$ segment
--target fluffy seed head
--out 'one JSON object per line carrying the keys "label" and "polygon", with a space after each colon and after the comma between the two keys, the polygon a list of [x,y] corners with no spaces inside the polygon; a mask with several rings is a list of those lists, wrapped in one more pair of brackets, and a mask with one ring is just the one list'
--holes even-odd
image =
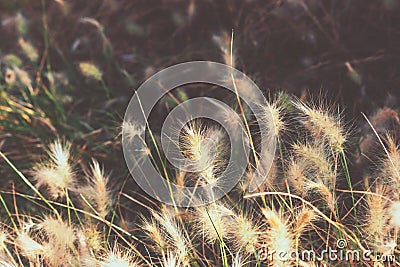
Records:
{"label": "fluffy seed head", "polygon": [[259,242],[259,238],[260,230],[258,225],[252,221],[252,216],[247,216],[243,214],[233,216],[233,223],[228,226],[230,234],[233,238],[234,242],[235,250],[239,252],[239,251],[247,254],[253,254],[256,250],[256,248]]}
{"label": "fluffy seed head", "polygon": [[309,209],[307,209],[305,208],[300,211],[296,217],[297,217],[293,227],[294,232],[299,236],[312,224],[312,222],[316,220],[318,218],[317,217],[314,211]]}
{"label": "fluffy seed head", "polygon": [[181,135],[182,137],[182,151],[185,157],[189,159],[193,162],[194,168],[200,177],[202,182],[213,185],[217,185],[218,177],[216,176],[224,163],[223,158],[223,152],[224,152],[222,144],[223,137],[223,133],[220,129],[211,127],[207,128],[200,123],[192,122],[183,127]]}
{"label": "fluffy seed head", "polygon": [[15,240],[15,242],[16,246],[20,249],[22,255],[28,258],[29,259],[35,260],[39,255],[43,254],[44,250],[44,247],[33,239],[31,236],[29,231],[23,231],[19,233],[18,234]]}
{"label": "fluffy seed head", "polygon": [[[333,167],[327,154],[322,146],[314,144],[295,144],[293,147],[294,153],[298,159],[298,165],[292,165],[292,170],[294,173],[289,174],[300,180],[293,180],[295,186],[300,190],[303,188],[305,192],[317,191],[322,196],[328,205],[329,209],[335,210],[335,193],[334,191],[336,183],[336,176],[332,170]],[[297,182],[302,181],[304,182],[303,187]],[[294,168],[300,168],[298,169],[293,169]]]}
{"label": "fluffy seed head", "polygon": [[96,226],[92,224],[89,224],[89,225],[82,228],[81,231],[83,235],[85,243],[87,246],[89,248],[94,251],[100,251],[100,250],[102,247],[103,242],[101,238],[102,238],[101,232],[97,230]]}
{"label": "fluffy seed head", "polygon": [[46,217],[43,221],[38,224],[38,228],[42,230],[48,237],[50,241],[49,242],[53,247],[68,248],[72,248],[74,242],[76,238],[74,229],[68,225],[63,221],[50,217]]}
{"label": "fluffy seed head", "polygon": [[298,158],[303,159],[306,164],[308,169],[317,171],[323,180],[327,182],[327,183],[331,183],[335,181],[335,176],[332,171],[332,164],[330,161],[330,159],[325,150],[321,145],[315,144],[293,144],[293,151]]}
{"label": "fluffy seed head", "polygon": [[282,97],[278,97],[271,102],[267,102],[264,104],[260,105],[261,113],[260,111],[261,117],[260,122],[259,122],[261,130],[266,131],[269,136],[278,137],[281,132],[285,130],[285,123],[283,119],[284,115],[284,111],[282,101],[283,101]]}
{"label": "fluffy seed head", "polygon": [[100,217],[105,218],[109,212],[112,202],[111,194],[107,187],[109,177],[104,174],[104,171],[96,160],[92,160],[91,173],[88,178],[89,180],[89,185],[83,188],[82,192],[89,200],[94,206],[98,213]]}
{"label": "fluffy seed head", "polygon": [[263,208],[262,212],[269,226],[268,232],[266,234],[266,243],[273,251],[280,252],[286,252],[286,256],[280,257],[274,257],[273,260],[275,266],[286,266],[285,263],[289,258],[290,253],[294,248],[294,239],[286,220],[284,219],[282,214],[275,211],[269,208]]}
{"label": "fluffy seed head", "polygon": [[33,172],[33,177],[36,182],[36,187],[39,188],[42,186],[46,187],[51,197],[55,199],[64,196],[67,189],[72,189],[75,182],[74,179],[74,174],[71,167],[70,162],[70,144],[68,143],[63,144],[57,140],[49,146],[49,150],[48,153],[49,157],[49,161],[36,167]]}
{"label": "fluffy seed head", "polygon": [[161,234],[162,238],[160,238],[156,235],[160,235],[153,229],[148,229],[148,231],[159,238],[160,245],[161,244],[165,243],[164,240],[176,251],[177,256],[181,262],[186,263],[188,262],[188,254],[189,240],[185,234],[182,229],[182,225],[178,222],[173,211],[166,207],[164,207],[161,212],[152,211],[152,214],[162,230]]}
{"label": "fluffy seed head", "polygon": [[332,116],[333,112],[326,110],[322,107],[312,107],[303,102],[299,100],[298,101],[294,101],[294,105],[305,115],[303,121],[305,125],[315,137],[322,137],[334,150],[339,151],[344,151],[344,144],[346,141],[346,135],[342,125],[340,115]]}
{"label": "fluffy seed head", "polygon": [[215,241],[226,238],[229,232],[228,229],[230,228],[228,227],[232,222],[232,218],[234,215],[233,211],[223,205],[214,203],[210,205],[197,208],[195,214],[197,222],[196,225],[197,229],[199,229],[208,243],[213,244]]}
{"label": "fluffy seed head", "polygon": [[156,250],[160,252],[163,252],[166,247],[167,243],[167,242],[164,238],[163,234],[160,228],[160,227],[154,219],[150,220],[144,220],[144,222],[142,226],[142,228],[149,239],[150,240],[156,244]]}
{"label": "fluffy seed head", "polygon": [[107,253],[102,259],[99,263],[99,267],[137,267],[141,266],[135,258],[130,252],[121,250],[122,249],[115,248],[114,249],[108,252]]}
{"label": "fluffy seed head", "polygon": [[[383,162],[381,169],[382,174],[384,179],[392,183],[396,184],[397,188],[400,183],[400,152],[395,141],[393,137],[387,134],[386,139],[386,140],[388,144],[388,153],[387,158],[384,159]],[[398,189],[395,190],[398,191]]]}
{"label": "fluffy seed head", "polygon": [[387,241],[391,228],[389,224],[390,220],[390,216],[388,213],[388,200],[384,197],[385,191],[385,186],[381,184],[377,184],[374,190],[374,194],[368,194],[366,197],[367,203],[365,223],[364,233],[371,245],[376,249],[383,246]]}
{"label": "fluffy seed head", "polygon": [[288,180],[290,184],[294,189],[297,194],[304,195],[305,193],[305,185],[307,181],[306,170],[306,164],[301,159],[299,160],[291,159],[288,165],[287,170],[287,174]]}

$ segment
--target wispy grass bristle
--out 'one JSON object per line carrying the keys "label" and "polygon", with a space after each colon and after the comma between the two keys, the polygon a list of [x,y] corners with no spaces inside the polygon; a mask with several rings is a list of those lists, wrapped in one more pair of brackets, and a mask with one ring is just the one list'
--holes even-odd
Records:
{"label": "wispy grass bristle", "polygon": [[33,172],[33,178],[36,182],[36,188],[46,187],[47,190],[50,196],[54,199],[60,198],[65,196],[67,190],[74,189],[75,185],[75,175],[72,168],[71,164],[70,151],[70,143],[63,143],[58,140],[49,145],[48,154],[48,160],[36,166]]}
{"label": "wispy grass bristle", "polygon": [[105,218],[110,211],[113,202],[112,198],[111,191],[108,184],[109,178],[108,176],[104,174],[104,171],[96,160],[92,160],[91,172],[88,176],[88,180],[89,184],[81,189],[80,190],[85,197],[90,201],[95,208],[100,217]]}
{"label": "wispy grass bristle", "polygon": [[328,109],[326,109],[321,106],[312,106],[303,102],[299,100],[293,102],[295,107],[296,107],[304,114],[303,123],[316,138],[322,138],[334,149],[338,151],[343,151],[345,143],[347,139],[343,124],[341,120],[340,113],[336,114]]}

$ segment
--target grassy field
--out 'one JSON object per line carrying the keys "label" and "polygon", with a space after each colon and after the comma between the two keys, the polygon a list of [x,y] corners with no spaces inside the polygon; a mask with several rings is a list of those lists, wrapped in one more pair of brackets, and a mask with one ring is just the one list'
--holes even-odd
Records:
{"label": "grassy field", "polygon": [[[178,1],[101,0],[97,1],[3,0],[0,6],[0,266],[337,266],[399,266],[400,262],[398,249],[400,222],[400,121],[399,117],[400,3],[394,0],[316,1],[312,0]],[[243,129],[246,143],[250,148],[245,173],[237,185],[221,199],[194,207],[179,207],[180,195],[172,195],[174,205],[167,205],[145,193],[131,176],[123,155],[123,142],[144,142],[143,157],[148,157],[169,185],[223,187],[218,181],[230,159],[231,140],[221,125],[206,119],[196,119],[184,125],[177,144],[184,156],[194,162],[198,170],[187,172],[170,165],[161,146],[161,129],[168,112],[193,97],[211,97],[225,102],[234,113],[226,114],[229,125]],[[226,83],[234,83],[236,94],[215,86],[201,84],[182,86],[173,90],[158,102],[148,120],[144,139],[139,138],[139,126],[123,120],[129,102],[140,85],[154,74],[172,65],[195,60],[215,61],[237,68],[254,80],[266,99],[259,107],[260,119],[239,98],[240,93],[251,97],[249,86],[244,80],[227,78]],[[277,148],[273,155],[262,154],[262,131],[267,131]],[[263,182],[255,192],[248,189],[256,177],[263,177]]]}

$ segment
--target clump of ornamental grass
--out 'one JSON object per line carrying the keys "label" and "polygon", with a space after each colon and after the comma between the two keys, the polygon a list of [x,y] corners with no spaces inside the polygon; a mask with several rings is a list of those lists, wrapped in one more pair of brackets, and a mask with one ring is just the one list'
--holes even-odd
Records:
{"label": "clump of ornamental grass", "polygon": [[[250,159],[249,168],[240,183],[247,185],[258,166],[265,166],[256,175],[264,174],[265,181],[256,192],[263,195],[260,202],[254,197],[243,199],[241,195],[232,194],[223,200],[193,208],[181,208],[173,206],[162,206],[151,208],[143,204],[149,210],[150,216],[142,216],[142,223],[129,222],[146,237],[144,242],[129,235],[125,229],[114,224],[121,220],[123,226],[127,225],[122,213],[113,213],[113,200],[109,182],[110,178],[98,162],[93,160],[88,172],[80,172],[75,168],[71,159],[71,145],[57,141],[49,146],[48,160],[37,165],[32,173],[38,189],[47,191],[50,198],[56,201],[71,191],[68,202],[60,210],[65,212],[49,216],[16,233],[15,243],[22,258],[36,264],[84,266],[150,266],[154,263],[163,266],[190,266],[194,263],[229,266],[244,266],[264,262],[257,256],[264,247],[271,251],[291,252],[312,245],[305,232],[316,238],[316,244],[333,242],[318,239],[319,234],[327,232],[331,235],[346,235],[348,230],[332,227],[340,218],[336,195],[337,179],[342,178],[338,155],[325,135],[320,135],[324,128],[320,125],[318,138],[324,138],[321,143],[315,134],[308,135],[310,130],[301,117],[299,129],[308,130],[302,140],[294,141],[283,138],[287,125],[284,118],[289,112],[278,100],[269,105],[273,117],[266,116],[259,124],[278,140],[281,151],[272,157],[272,166],[268,168],[268,160],[255,150],[256,158]],[[184,126],[181,132],[180,145],[183,155],[194,164],[195,172],[177,171],[175,180],[178,185],[185,185],[189,178],[195,180],[195,186],[217,184],[227,158],[225,151],[228,140],[220,129],[195,121]],[[371,242],[377,250],[387,254],[382,248],[393,243],[395,230],[398,226],[398,205],[389,203],[379,205],[379,200],[370,198],[365,216],[369,226],[365,228]],[[132,242],[131,247],[142,247],[145,253],[133,249],[134,255],[123,250],[109,250],[111,240],[125,240],[121,243]],[[141,133],[134,124],[124,124],[124,135],[133,143]],[[296,263],[283,254],[283,258],[275,257],[266,260],[275,266],[291,266]],[[311,227],[319,216],[327,221],[318,223],[318,227]],[[389,171],[382,167],[381,176],[392,176]],[[392,161],[383,161],[382,166],[393,167]],[[281,159],[282,155],[288,155],[289,160]],[[318,203],[319,198],[323,200],[325,205]],[[387,185],[394,188],[393,181]],[[114,230],[120,234],[113,236]],[[389,151],[395,150],[392,144]],[[78,210],[80,206],[84,207],[83,211]],[[108,222],[107,218],[117,221]]]}
{"label": "clump of ornamental grass", "polygon": [[[337,238],[345,238],[352,247],[363,250],[365,245],[381,255],[395,254],[400,223],[399,185],[400,155],[395,139],[389,136],[383,141],[385,156],[377,165],[376,178],[370,187],[369,178],[365,191],[358,192],[362,197],[359,202],[348,203],[337,196],[353,194],[352,188],[342,188],[342,181],[350,175],[346,161],[345,151],[348,134],[340,113],[326,105],[309,103],[281,94],[262,103],[254,93],[254,85],[250,80],[227,73],[223,80],[248,100],[254,101],[261,114],[258,122],[238,98],[237,109],[225,110],[220,115],[236,134],[245,132],[244,140],[251,150],[247,168],[240,182],[241,191],[227,193],[224,199],[195,207],[166,206],[154,201],[149,201],[137,192],[125,190],[129,180],[124,180],[120,193],[116,194],[109,184],[118,184],[94,158],[88,168],[77,169],[86,164],[71,157],[71,144],[57,140],[48,146],[46,159],[32,168],[33,186],[21,172],[17,174],[36,192],[35,197],[12,190],[13,204],[6,203],[0,191],[0,200],[5,209],[10,225],[0,229],[0,266],[96,266],[103,267],[164,266],[225,266],[316,266],[316,264],[290,258],[293,254],[307,248],[333,247]],[[180,133],[179,147],[194,171],[172,170],[169,164],[159,164],[159,173],[164,174],[175,173],[175,183],[180,186],[189,185],[197,186],[212,185],[214,189],[223,183],[220,179],[229,159],[229,139],[219,127],[210,126],[199,119],[185,125]],[[149,156],[152,152],[143,137],[144,130],[133,122],[124,122],[122,126],[124,140],[140,147],[141,157]],[[6,71],[6,83],[11,86],[21,83],[33,94],[32,80],[20,64],[11,64]],[[235,67],[237,62],[233,49],[232,35],[224,34],[214,38],[220,49],[225,64]],[[78,65],[82,75],[104,84],[102,71],[93,63],[83,62]],[[38,61],[38,52],[29,42],[19,39],[20,46],[31,61]],[[22,214],[18,207],[21,197],[40,208],[31,210],[32,215]],[[80,21],[95,25],[106,41],[102,26],[93,19],[85,18]],[[254,179],[263,180],[255,192],[247,193]],[[266,250],[281,252],[262,260],[259,252]],[[275,153],[261,149],[270,146],[277,143]],[[361,210],[357,205],[364,205],[359,219],[351,210]],[[159,160],[164,163],[163,150],[156,150]],[[260,131],[267,133],[267,140],[260,141]],[[394,110],[384,111],[395,118]],[[332,266],[342,266],[340,261]],[[55,84],[49,75],[50,83]]]}
{"label": "clump of ornamental grass", "polygon": [[[348,234],[349,228],[344,230],[337,225],[343,225],[336,195],[337,179],[341,178],[340,164],[328,141],[319,143],[315,136],[305,135],[304,139],[296,142],[280,139],[282,152],[274,156],[273,163],[266,177],[268,186],[262,185],[256,193],[264,196],[259,201],[247,193],[246,198],[232,194],[223,200],[193,208],[182,208],[171,206],[150,207],[143,203],[150,215],[142,215],[142,223],[130,222],[136,230],[146,237],[143,241],[132,235],[124,228],[126,224],[123,213],[113,213],[113,200],[109,182],[110,178],[98,162],[93,160],[88,172],[81,172],[73,167],[70,144],[56,141],[49,146],[48,159],[36,166],[32,174],[37,190],[46,190],[50,198],[56,201],[71,191],[67,205],[59,207],[60,213],[45,216],[36,222],[28,222],[15,231],[13,243],[23,261],[46,266],[153,266],[190,266],[196,264],[245,266],[265,262],[258,257],[260,249],[266,248],[270,251],[282,251],[286,253],[265,260],[275,266],[292,266],[297,263],[302,266],[308,263],[289,259],[290,252],[300,252],[302,248],[321,244],[331,245],[332,241],[320,239],[321,234],[353,236]],[[387,200],[387,192],[397,192],[394,172],[396,147],[391,140],[388,147],[390,160],[383,160],[380,172],[380,186],[374,185],[374,194],[366,194],[365,225],[363,231],[369,245],[381,253],[392,253],[399,222],[399,203]],[[197,178],[198,185],[216,183],[225,160],[224,145],[227,141],[222,131],[215,127],[209,127],[196,121],[183,127],[180,145],[185,156],[196,164],[196,172],[189,174],[184,171],[177,171],[176,182],[184,186],[188,177]],[[275,139],[286,131],[283,116],[274,115],[279,122],[264,121],[265,127],[274,128]],[[123,249],[110,249],[110,243],[117,241],[130,246],[131,251]],[[127,136],[136,139],[138,130],[133,125],[128,127]],[[250,167],[241,183],[246,183],[251,174]],[[277,106],[276,111],[283,115],[287,111]],[[288,155],[289,161],[281,160],[280,155]],[[318,217],[318,227],[312,227]],[[325,205],[319,204],[318,199],[324,200]],[[250,162],[251,169],[257,167]],[[107,218],[114,220],[108,223]],[[86,209],[80,210],[80,205]]]}

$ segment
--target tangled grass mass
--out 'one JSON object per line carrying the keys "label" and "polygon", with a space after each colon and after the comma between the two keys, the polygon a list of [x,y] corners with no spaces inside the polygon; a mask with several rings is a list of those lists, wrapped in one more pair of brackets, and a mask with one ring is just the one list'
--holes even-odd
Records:
{"label": "tangled grass mass", "polygon": [[[259,108],[264,116],[257,121],[248,106],[236,95],[216,86],[199,84],[185,86],[175,89],[158,103],[152,117],[148,120],[142,155],[149,158],[167,183],[195,187],[206,185],[219,186],[219,179],[230,159],[229,136],[221,126],[207,119],[195,119],[184,125],[179,134],[179,148],[184,156],[197,164],[195,173],[174,168],[165,158],[159,132],[166,114],[176,106],[194,96],[211,96],[222,100],[233,109],[224,115],[233,129],[243,123],[250,151],[245,173],[233,190],[211,204],[185,208],[178,205],[166,205],[143,192],[130,175],[121,152],[122,134],[129,143],[139,138],[142,129],[133,123],[123,122],[122,115],[129,99],[142,81],[173,61],[154,61],[154,65],[134,52],[124,54],[108,34],[113,30],[102,26],[101,18],[81,16],[77,25],[88,29],[67,46],[59,43],[60,38],[49,21],[57,16],[74,17],[80,6],[72,1],[44,1],[23,5],[20,11],[1,11],[2,29],[9,38],[1,48],[0,123],[0,266],[44,266],[120,267],[153,266],[173,267],[204,266],[399,266],[400,262],[398,246],[400,223],[400,156],[399,139],[400,121],[395,100],[372,111],[363,112],[358,120],[351,118],[348,111],[338,100],[329,100],[329,94],[270,89],[260,85],[268,102]],[[247,34],[228,30],[211,34],[207,40],[218,62],[246,71],[239,48]],[[303,12],[324,36],[330,35],[319,21],[319,4],[311,1],[266,1],[265,10],[288,7],[279,12]],[[184,6],[187,13],[173,12],[170,18],[178,34],[191,24],[201,3],[189,0]],[[137,22],[127,19],[122,24],[133,39],[141,40],[158,25],[142,26],[139,14]],[[261,153],[260,131],[266,131],[277,143],[271,166],[270,157]],[[353,62],[346,62],[347,79],[361,86],[364,81]],[[98,1],[110,6],[111,13],[123,10],[123,1]],[[255,175],[262,174],[264,183],[251,193],[249,187]],[[239,94],[249,93],[247,81],[237,80],[234,85]],[[84,57],[85,53],[97,53],[98,59]],[[195,60],[201,53],[197,50],[192,54]],[[141,3],[137,12],[147,10]],[[141,75],[130,72],[139,68]],[[93,50],[87,45],[94,41]],[[235,7],[232,1],[227,7]]]}

